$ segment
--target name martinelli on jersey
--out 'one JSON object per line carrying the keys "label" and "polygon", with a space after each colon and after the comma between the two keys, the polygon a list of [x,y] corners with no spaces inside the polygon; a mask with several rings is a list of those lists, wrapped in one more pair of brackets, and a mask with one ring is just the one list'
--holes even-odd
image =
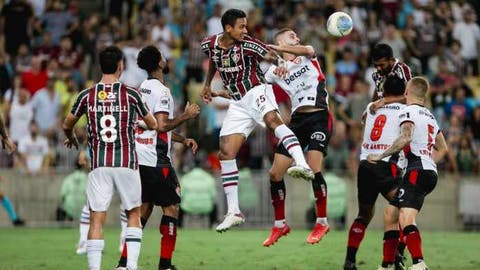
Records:
{"label": "name martinelli on jersey", "polygon": [[101,105],[94,106],[90,105],[89,107],[88,105],[88,111],[91,112],[128,112],[128,106],[126,105],[122,106],[116,105],[107,106]]}

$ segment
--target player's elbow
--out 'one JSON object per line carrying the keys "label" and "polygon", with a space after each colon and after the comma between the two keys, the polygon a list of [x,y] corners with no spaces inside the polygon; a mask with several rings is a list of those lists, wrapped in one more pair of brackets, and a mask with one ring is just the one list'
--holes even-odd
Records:
{"label": "player's elbow", "polygon": [[311,46],[305,46],[305,50],[307,55],[311,57],[313,57],[315,55],[315,51],[313,47]]}
{"label": "player's elbow", "polygon": [[157,129],[156,127],[157,132],[162,133],[169,131],[169,129],[167,123],[163,122],[158,122]]}

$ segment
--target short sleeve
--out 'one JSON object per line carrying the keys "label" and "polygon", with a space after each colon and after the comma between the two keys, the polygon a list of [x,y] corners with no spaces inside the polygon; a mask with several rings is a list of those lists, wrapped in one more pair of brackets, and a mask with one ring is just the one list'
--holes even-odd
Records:
{"label": "short sleeve", "polygon": [[85,89],[87,90],[84,90],[78,94],[72,107],[71,112],[74,116],[79,117],[81,117],[85,112],[86,114],[86,106],[88,97],[89,89]]}
{"label": "short sleeve", "polygon": [[264,58],[268,52],[268,48],[267,47],[264,43],[257,39],[247,36],[246,36],[242,45],[245,52],[246,52],[251,55],[253,55],[259,60]]}
{"label": "short sleeve", "polygon": [[172,100],[170,96],[166,91],[162,89],[160,92],[160,95],[157,96],[154,104],[153,109],[152,107],[154,113],[166,113],[168,114],[172,105]]}
{"label": "short sleeve", "polygon": [[201,42],[201,48],[202,52],[208,56],[210,56],[210,47],[211,39],[214,37],[208,37],[204,38]]}

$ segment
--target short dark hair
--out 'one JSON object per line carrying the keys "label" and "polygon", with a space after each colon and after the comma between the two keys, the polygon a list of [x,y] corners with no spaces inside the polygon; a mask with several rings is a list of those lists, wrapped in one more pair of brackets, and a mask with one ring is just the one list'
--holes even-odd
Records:
{"label": "short dark hair", "polygon": [[388,75],[385,80],[384,84],[383,85],[383,89],[385,96],[401,96],[404,94],[406,85],[405,80],[402,79],[396,75]]}
{"label": "short dark hair", "polygon": [[371,56],[373,61],[376,61],[381,59],[384,58],[390,59],[394,57],[392,48],[388,45],[384,43],[378,43],[380,44],[376,44],[372,51],[372,55]]}
{"label": "short dark hair", "polygon": [[139,52],[137,59],[137,65],[142,69],[148,72],[149,73],[156,71],[159,67],[159,62],[161,61],[162,57],[162,56],[159,50],[154,46],[150,45],[145,47]]}
{"label": "short dark hair", "polygon": [[241,10],[237,9],[228,9],[222,16],[221,21],[223,29],[224,30],[226,29],[226,25],[230,25],[230,26],[234,27],[235,24],[237,19],[241,18],[245,18],[247,17],[245,12]]}
{"label": "short dark hair", "polygon": [[116,46],[108,46],[99,53],[99,61],[102,73],[105,74],[113,74],[117,71],[118,67],[118,63],[123,59],[123,54],[121,50]]}

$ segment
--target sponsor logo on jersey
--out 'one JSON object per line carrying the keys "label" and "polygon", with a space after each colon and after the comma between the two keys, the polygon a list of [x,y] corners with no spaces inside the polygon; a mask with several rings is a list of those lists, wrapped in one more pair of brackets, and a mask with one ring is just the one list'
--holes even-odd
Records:
{"label": "sponsor logo on jersey", "polygon": [[295,72],[290,74],[291,75],[287,77],[289,78],[284,79],[285,83],[288,85],[308,71],[310,71],[310,69],[308,65],[305,65],[305,66]]}
{"label": "sponsor logo on jersey", "polygon": [[321,132],[315,132],[311,135],[310,139],[314,139],[318,141],[324,141],[326,140],[326,136],[325,133]]}
{"label": "sponsor logo on jersey", "polygon": [[99,91],[97,95],[98,97],[99,98],[97,99],[104,100],[107,98],[107,94],[106,92],[102,90],[103,91]]}
{"label": "sponsor logo on jersey", "polygon": [[245,48],[250,49],[257,52],[261,55],[262,55],[266,54],[266,50],[264,48],[257,44],[250,42],[247,41],[243,44]]}
{"label": "sponsor logo on jersey", "polygon": [[151,90],[149,89],[144,88],[140,88],[140,92],[143,93],[147,94],[151,94]]}
{"label": "sponsor logo on jersey", "polygon": [[229,73],[234,72],[238,72],[242,70],[243,69],[242,65],[237,65],[239,66],[231,67],[218,67],[218,70],[221,72],[225,72]]}
{"label": "sponsor logo on jersey", "polygon": [[99,91],[97,95],[98,99],[99,99],[98,102],[106,102],[115,101],[116,99],[116,94],[112,92],[108,92],[101,90],[103,91]]}

